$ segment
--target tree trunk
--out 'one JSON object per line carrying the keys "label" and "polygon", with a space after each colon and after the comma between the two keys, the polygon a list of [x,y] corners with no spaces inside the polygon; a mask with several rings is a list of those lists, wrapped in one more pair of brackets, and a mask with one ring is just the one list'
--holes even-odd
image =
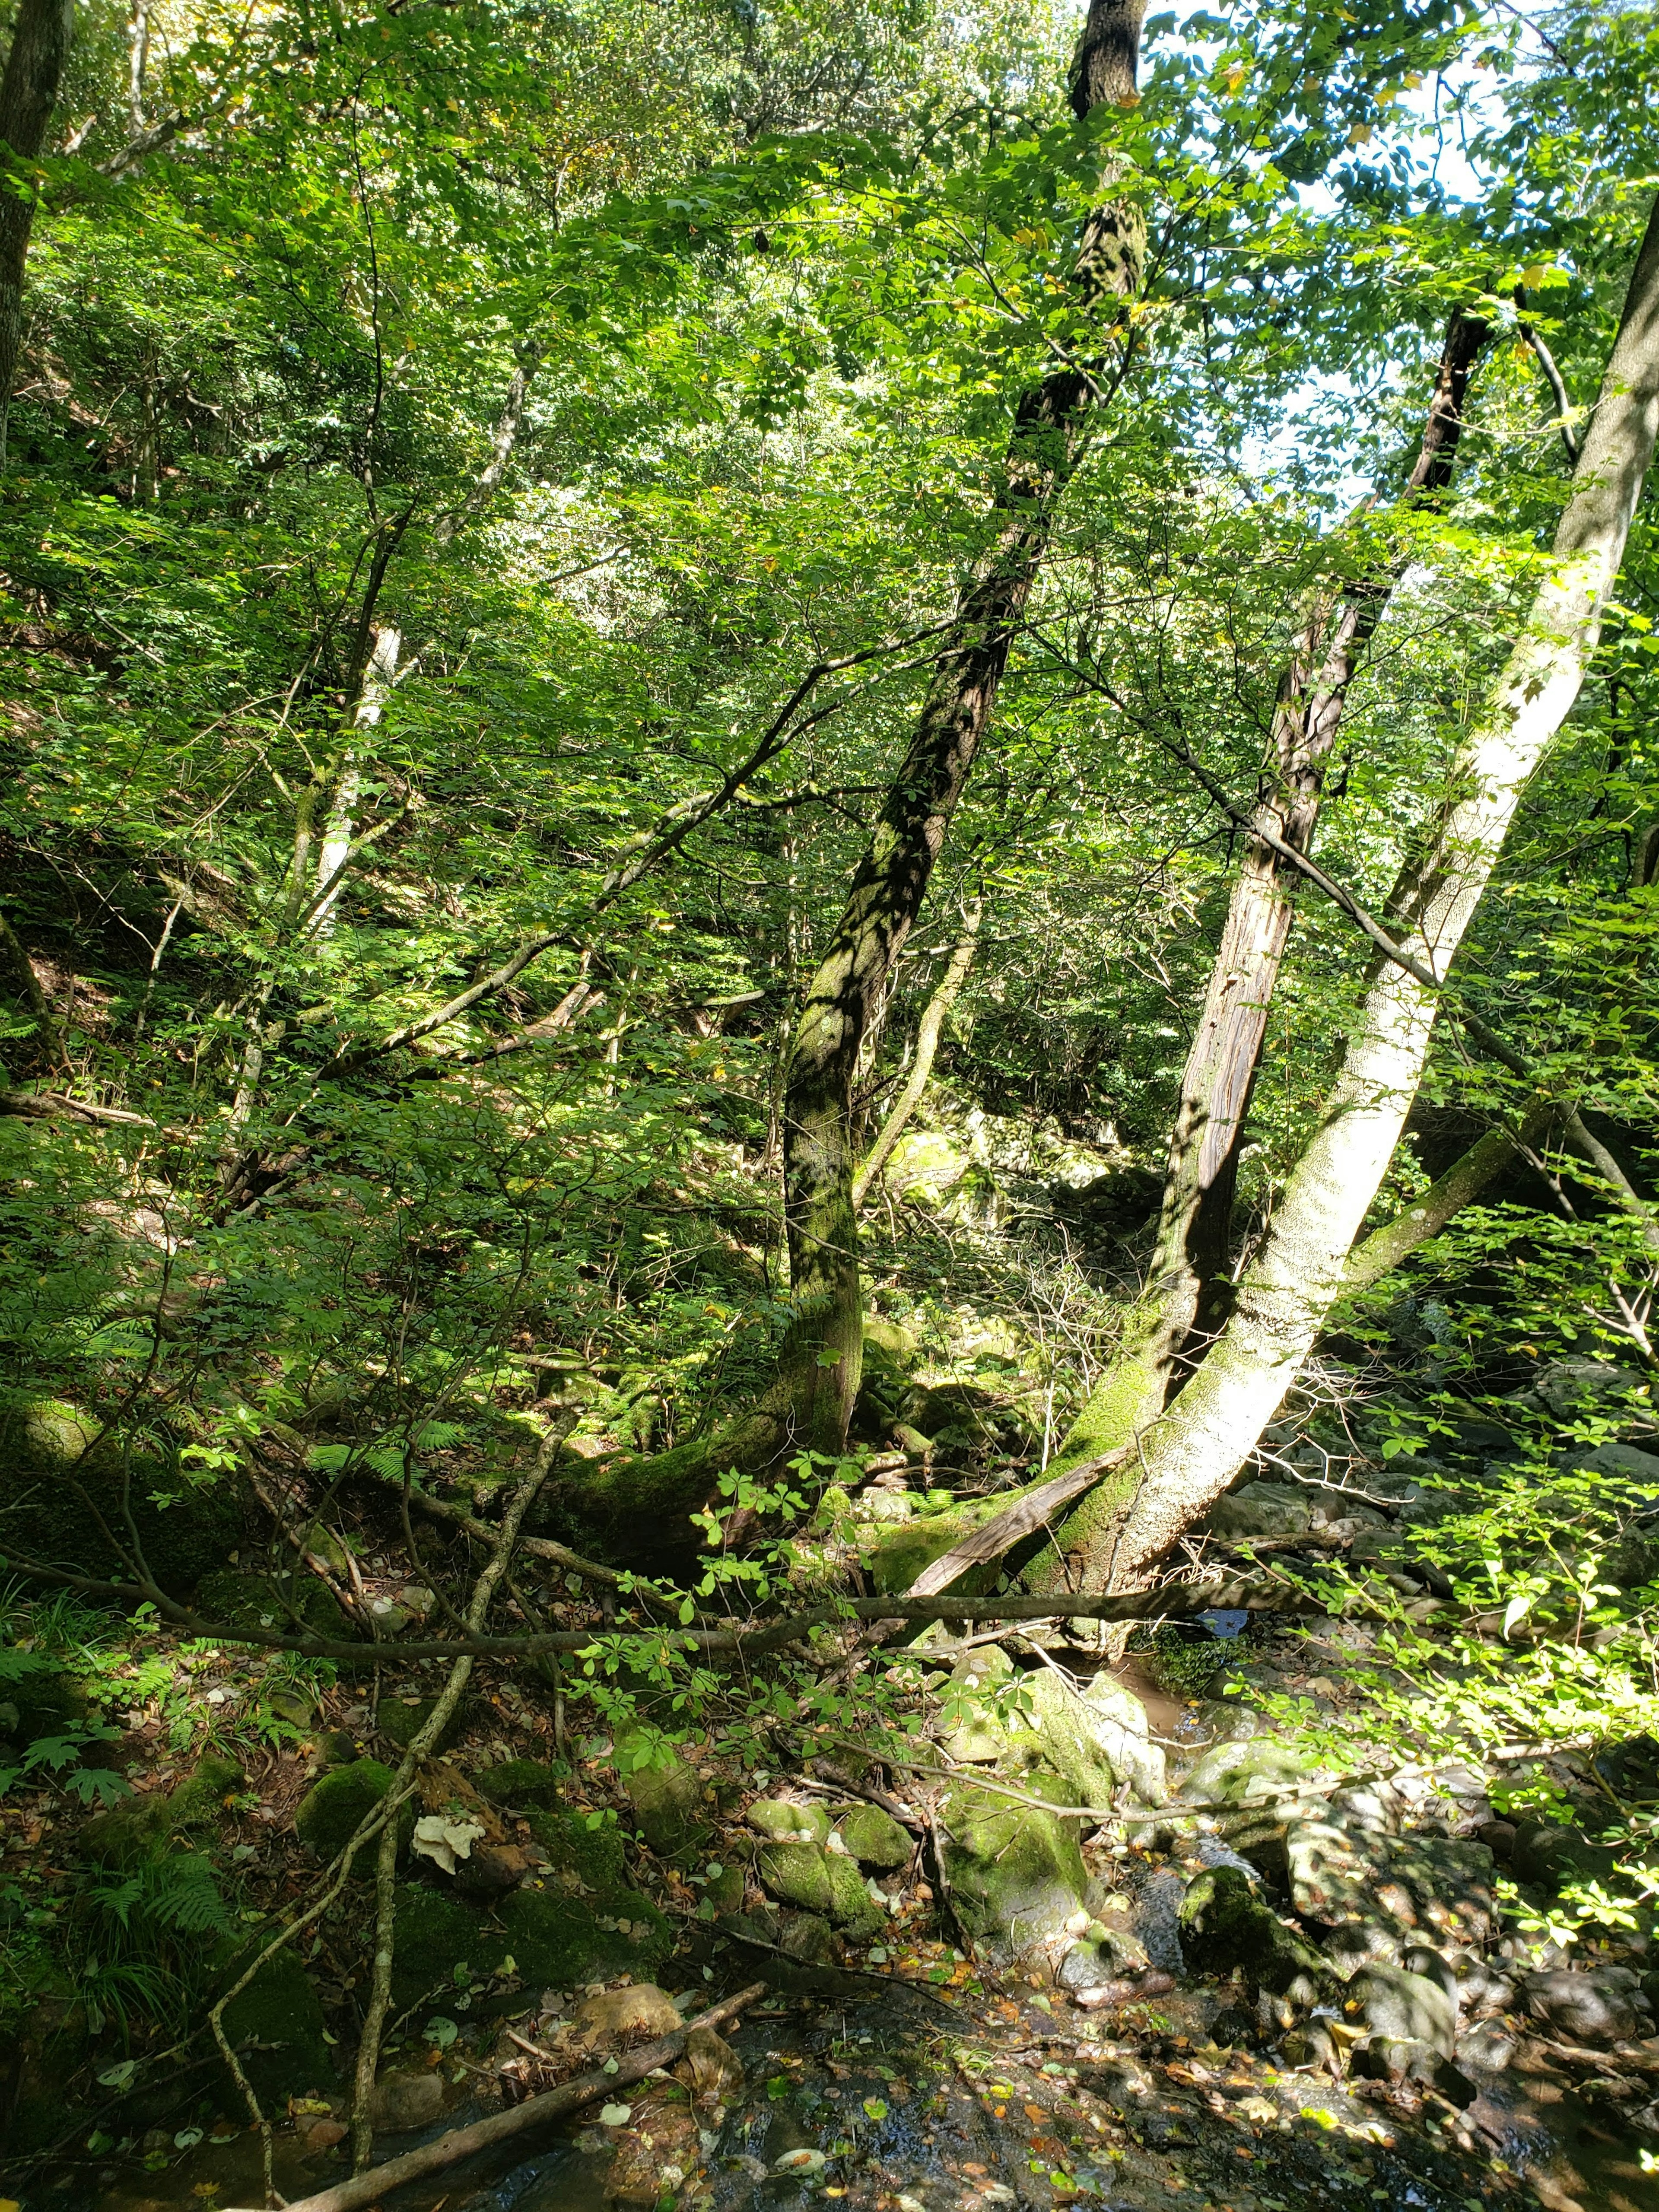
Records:
{"label": "tree trunk", "polygon": [[[349,743],[341,757],[339,775],[318,854],[308,934],[326,937],[332,930],[333,911],[343,887],[346,866],[351,850],[362,777],[362,756],[355,743]],[[375,627],[351,720],[352,734],[373,731],[380,722],[385,702],[396,682],[402,641],[400,630],[387,624]]]}
{"label": "tree trunk", "polygon": [[[1355,671],[1388,605],[1406,561],[1401,555],[1350,587],[1333,627],[1316,612],[1299,638],[1281,684],[1270,740],[1277,780],[1247,841],[1179,1094],[1169,1154],[1158,1243],[1146,1296],[1131,1317],[1123,1343],[1052,1462],[1054,1470],[1117,1449],[1166,1403],[1224,1319],[1231,1292],[1231,1226],[1240,1157],[1270,1008],[1291,928],[1297,878],[1267,838],[1310,851],[1322,804],[1323,780]],[[1457,310],[1449,323],[1419,453],[1403,489],[1407,506],[1422,505],[1448,485],[1461,433],[1468,378],[1490,329]]]}
{"label": "tree trunk", "polygon": [[[1088,1497],[1060,1535],[1090,1588],[1129,1586],[1219,1496],[1280,1405],[1346,1279],[1351,1247],[1389,1162],[1427,1061],[1439,993],[1386,959],[1376,964],[1323,1119],[1289,1182],[1270,1232],[1239,1284],[1234,1312],[1174,1404],[1140,1435],[1139,1461],[1131,1480]],[[1577,696],[1619,568],[1659,428],[1659,203],[1642,242],[1617,337],[1546,574],[1521,635],[1477,721],[1452,789],[1420,858],[1405,868],[1389,905],[1395,933],[1438,983],[1443,980],[1492,870],[1525,786]]]}
{"label": "tree trunk", "polygon": [[983,898],[975,897],[965,913],[963,932],[951,953],[942,978],[925,1009],[918,1026],[914,1064],[902,1088],[853,1182],[851,1198],[855,1213],[862,1206],[872,1184],[881,1173],[921,1098],[929,1080],[944,1024],[972,966],[983,911]]}
{"label": "tree trunk", "polygon": [[[72,39],[75,0],[20,0],[11,44],[0,86],[0,139],[17,163],[33,163],[41,152]],[[21,337],[23,278],[34,210],[33,196],[0,190],[0,465],[4,463],[9,407]]]}
{"label": "tree trunk", "polygon": [[[842,1450],[860,1379],[862,1315],[853,1185],[852,1083],[866,1036],[927,888],[933,866],[992,715],[1013,634],[1047,548],[1054,504],[1075,470],[1100,387],[1086,367],[1066,367],[1021,396],[995,507],[995,536],[960,595],[915,733],[796,1025],[788,1061],[784,1105],[784,1182],[793,1309],[772,1401],[799,1442],[831,1455]],[[1143,0],[1092,0],[1071,75],[1073,106],[1081,119],[1099,104],[1133,105]],[[1137,211],[1113,203],[1095,211],[1086,227],[1073,278],[1091,301],[1115,302],[1115,331],[1139,280],[1144,234]]]}

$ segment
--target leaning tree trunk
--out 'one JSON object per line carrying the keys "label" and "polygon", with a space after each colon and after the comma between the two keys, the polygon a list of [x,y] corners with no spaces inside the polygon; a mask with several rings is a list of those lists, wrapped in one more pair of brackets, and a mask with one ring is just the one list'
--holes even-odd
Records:
{"label": "leaning tree trunk", "polygon": [[[1059,1550],[1091,1589],[1131,1585],[1222,1492],[1279,1407],[1334,1302],[1347,1286],[1350,1249],[1386,1170],[1421,1079],[1431,1041],[1439,992],[1389,960],[1376,963],[1322,1122],[1289,1181],[1268,1237],[1239,1284],[1233,1314],[1178,1397],[1139,1437],[1137,1465],[1128,1479],[1092,1492],[1060,1531]],[[1659,428],[1659,202],[1655,204],[1638,255],[1617,337],[1546,573],[1521,634],[1477,722],[1445,805],[1420,858],[1404,871],[1389,906],[1394,937],[1437,983],[1443,982],[1491,874],[1526,784],[1577,696],[1619,568]]]}
{"label": "leaning tree trunk", "polygon": [[[995,534],[959,598],[914,736],[806,998],[788,1054],[784,1104],[784,1182],[793,1311],[769,1405],[796,1441],[831,1455],[842,1451],[860,1379],[862,1316],[854,1187],[852,1085],[860,1052],[892,970],[925,896],[934,863],[991,718],[1013,635],[1048,546],[1055,503],[1075,470],[1100,391],[1097,378],[1083,366],[1060,369],[1021,396],[995,509]],[[1092,0],[1071,78],[1073,105],[1080,119],[1101,105],[1133,105],[1144,0]],[[1091,216],[1073,277],[1091,301],[1115,302],[1114,333],[1125,335],[1124,307],[1139,283],[1145,232],[1137,210],[1115,202]]]}
{"label": "leaning tree trunk", "polygon": [[[41,152],[73,35],[74,0],[21,0],[3,75],[0,76],[0,141],[19,163],[33,163]],[[5,458],[9,407],[21,343],[24,272],[34,210],[33,194],[0,190],[0,465]]]}
{"label": "leaning tree trunk", "polygon": [[[1244,1132],[1269,1012],[1293,917],[1297,874],[1275,844],[1309,852],[1320,813],[1324,775],[1356,669],[1388,605],[1406,561],[1400,555],[1349,587],[1332,627],[1320,613],[1310,620],[1281,682],[1270,740],[1276,781],[1247,840],[1174,1115],[1158,1243],[1146,1293],[1129,1318],[1122,1343],[1055,1455],[1049,1474],[1117,1449],[1161,1409],[1225,1317],[1233,1212]],[[1407,507],[1422,506],[1448,485],[1461,433],[1468,378],[1490,329],[1459,310],[1449,323],[1419,453],[1403,489]]]}

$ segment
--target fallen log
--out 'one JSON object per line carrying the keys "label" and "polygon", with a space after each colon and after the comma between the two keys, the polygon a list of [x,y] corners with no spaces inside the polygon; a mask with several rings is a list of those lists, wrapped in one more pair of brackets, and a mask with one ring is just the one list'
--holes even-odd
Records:
{"label": "fallen log", "polygon": [[765,1993],[767,1984],[758,1982],[698,2015],[673,2033],[622,2057],[612,2073],[598,2069],[471,2125],[451,2130],[427,2145],[289,2203],[287,2212],[358,2212],[398,2188],[445,2170],[532,2129],[546,2125],[596,2100],[641,2080],[679,2058],[693,2030],[719,2027]]}

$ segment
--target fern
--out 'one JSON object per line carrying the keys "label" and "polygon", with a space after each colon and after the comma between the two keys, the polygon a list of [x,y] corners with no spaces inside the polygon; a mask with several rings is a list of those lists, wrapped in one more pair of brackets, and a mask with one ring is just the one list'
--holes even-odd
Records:
{"label": "fern", "polygon": [[144,1905],[150,1917],[159,1925],[187,1936],[226,1935],[235,1926],[206,1857],[194,1852],[150,1863],[151,1879]]}

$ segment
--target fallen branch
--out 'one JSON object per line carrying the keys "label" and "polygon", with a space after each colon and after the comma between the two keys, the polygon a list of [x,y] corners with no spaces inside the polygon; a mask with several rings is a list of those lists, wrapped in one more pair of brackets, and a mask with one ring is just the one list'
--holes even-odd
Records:
{"label": "fallen branch", "polygon": [[1095,1484],[1100,1477],[1130,1459],[1137,1448],[1132,1443],[1107,1455],[1086,1461],[1024,1493],[1015,1504],[969,1535],[921,1572],[906,1590],[909,1599],[925,1598],[945,1589],[971,1566],[998,1558],[1026,1535],[1036,1533],[1054,1513]]}
{"label": "fallen branch", "polygon": [[482,2121],[448,2132],[431,2142],[389,2162],[289,2203],[287,2212],[359,2212],[404,2185],[447,2169],[529,2130],[549,2124],[674,2063],[684,2052],[689,2035],[698,2029],[716,2029],[766,1992],[766,1984],[757,1983],[701,2014],[676,2032],[619,2059],[613,2072],[598,2069]]}

